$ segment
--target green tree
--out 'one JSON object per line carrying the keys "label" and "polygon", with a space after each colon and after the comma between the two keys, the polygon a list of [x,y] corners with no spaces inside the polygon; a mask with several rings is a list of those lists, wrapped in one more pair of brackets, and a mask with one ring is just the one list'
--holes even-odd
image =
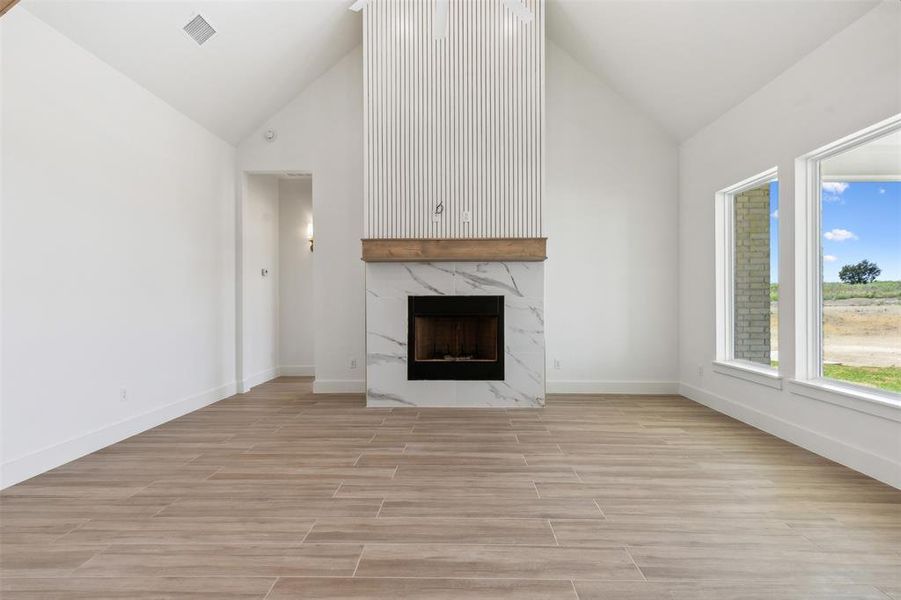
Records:
{"label": "green tree", "polygon": [[868,284],[874,282],[881,273],[881,269],[875,264],[867,260],[865,260],[853,265],[846,265],[842,267],[839,273],[839,277],[841,281],[847,284]]}

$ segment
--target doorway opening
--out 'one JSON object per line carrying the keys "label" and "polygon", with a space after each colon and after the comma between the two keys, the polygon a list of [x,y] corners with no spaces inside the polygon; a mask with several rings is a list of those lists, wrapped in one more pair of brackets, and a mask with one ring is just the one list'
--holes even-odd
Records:
{"label": "doorway opening", "polygon": [[238,356],[239,390],[244,391],[279,376],[315,376],[315,350],[313,282],[314,250],[313,205],[312,201],[313,181],[310,172],[244,172],[238,223]]}

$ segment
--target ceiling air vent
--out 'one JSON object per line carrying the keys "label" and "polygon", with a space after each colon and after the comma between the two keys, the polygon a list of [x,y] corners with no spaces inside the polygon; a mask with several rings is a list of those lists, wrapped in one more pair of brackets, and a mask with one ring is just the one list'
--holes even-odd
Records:
{"label": "ceiling air vent", "polygon": [[216,33],[215,29],[200,15],[198,14],[185,25],[183,29],[198,45],[202,45],[211,37]]}

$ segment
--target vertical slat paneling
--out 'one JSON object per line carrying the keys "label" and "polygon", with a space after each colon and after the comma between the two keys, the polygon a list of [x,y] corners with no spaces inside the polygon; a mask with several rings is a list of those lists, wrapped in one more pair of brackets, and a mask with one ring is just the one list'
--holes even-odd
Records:
{"label": "vertical slat paneling", "polygon": [[[498,0],[449,0],[448,32],[442,40],[433,38],[436,0],[371,0],[364,10],[364,222],[366,238],[419,238],[540,237],[543,164],[544,0],[525,0],[535,16],[531,23],[523,23]],[[444,210],[435,217],[439,204]]]}

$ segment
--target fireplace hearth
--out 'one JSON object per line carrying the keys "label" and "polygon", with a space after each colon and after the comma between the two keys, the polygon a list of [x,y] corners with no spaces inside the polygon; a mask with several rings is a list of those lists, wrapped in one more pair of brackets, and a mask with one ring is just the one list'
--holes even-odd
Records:
{"label": "fireplace hearth", "polygon": [[504,296],[410,296],[408,300],[408,380],[504,380]]}

